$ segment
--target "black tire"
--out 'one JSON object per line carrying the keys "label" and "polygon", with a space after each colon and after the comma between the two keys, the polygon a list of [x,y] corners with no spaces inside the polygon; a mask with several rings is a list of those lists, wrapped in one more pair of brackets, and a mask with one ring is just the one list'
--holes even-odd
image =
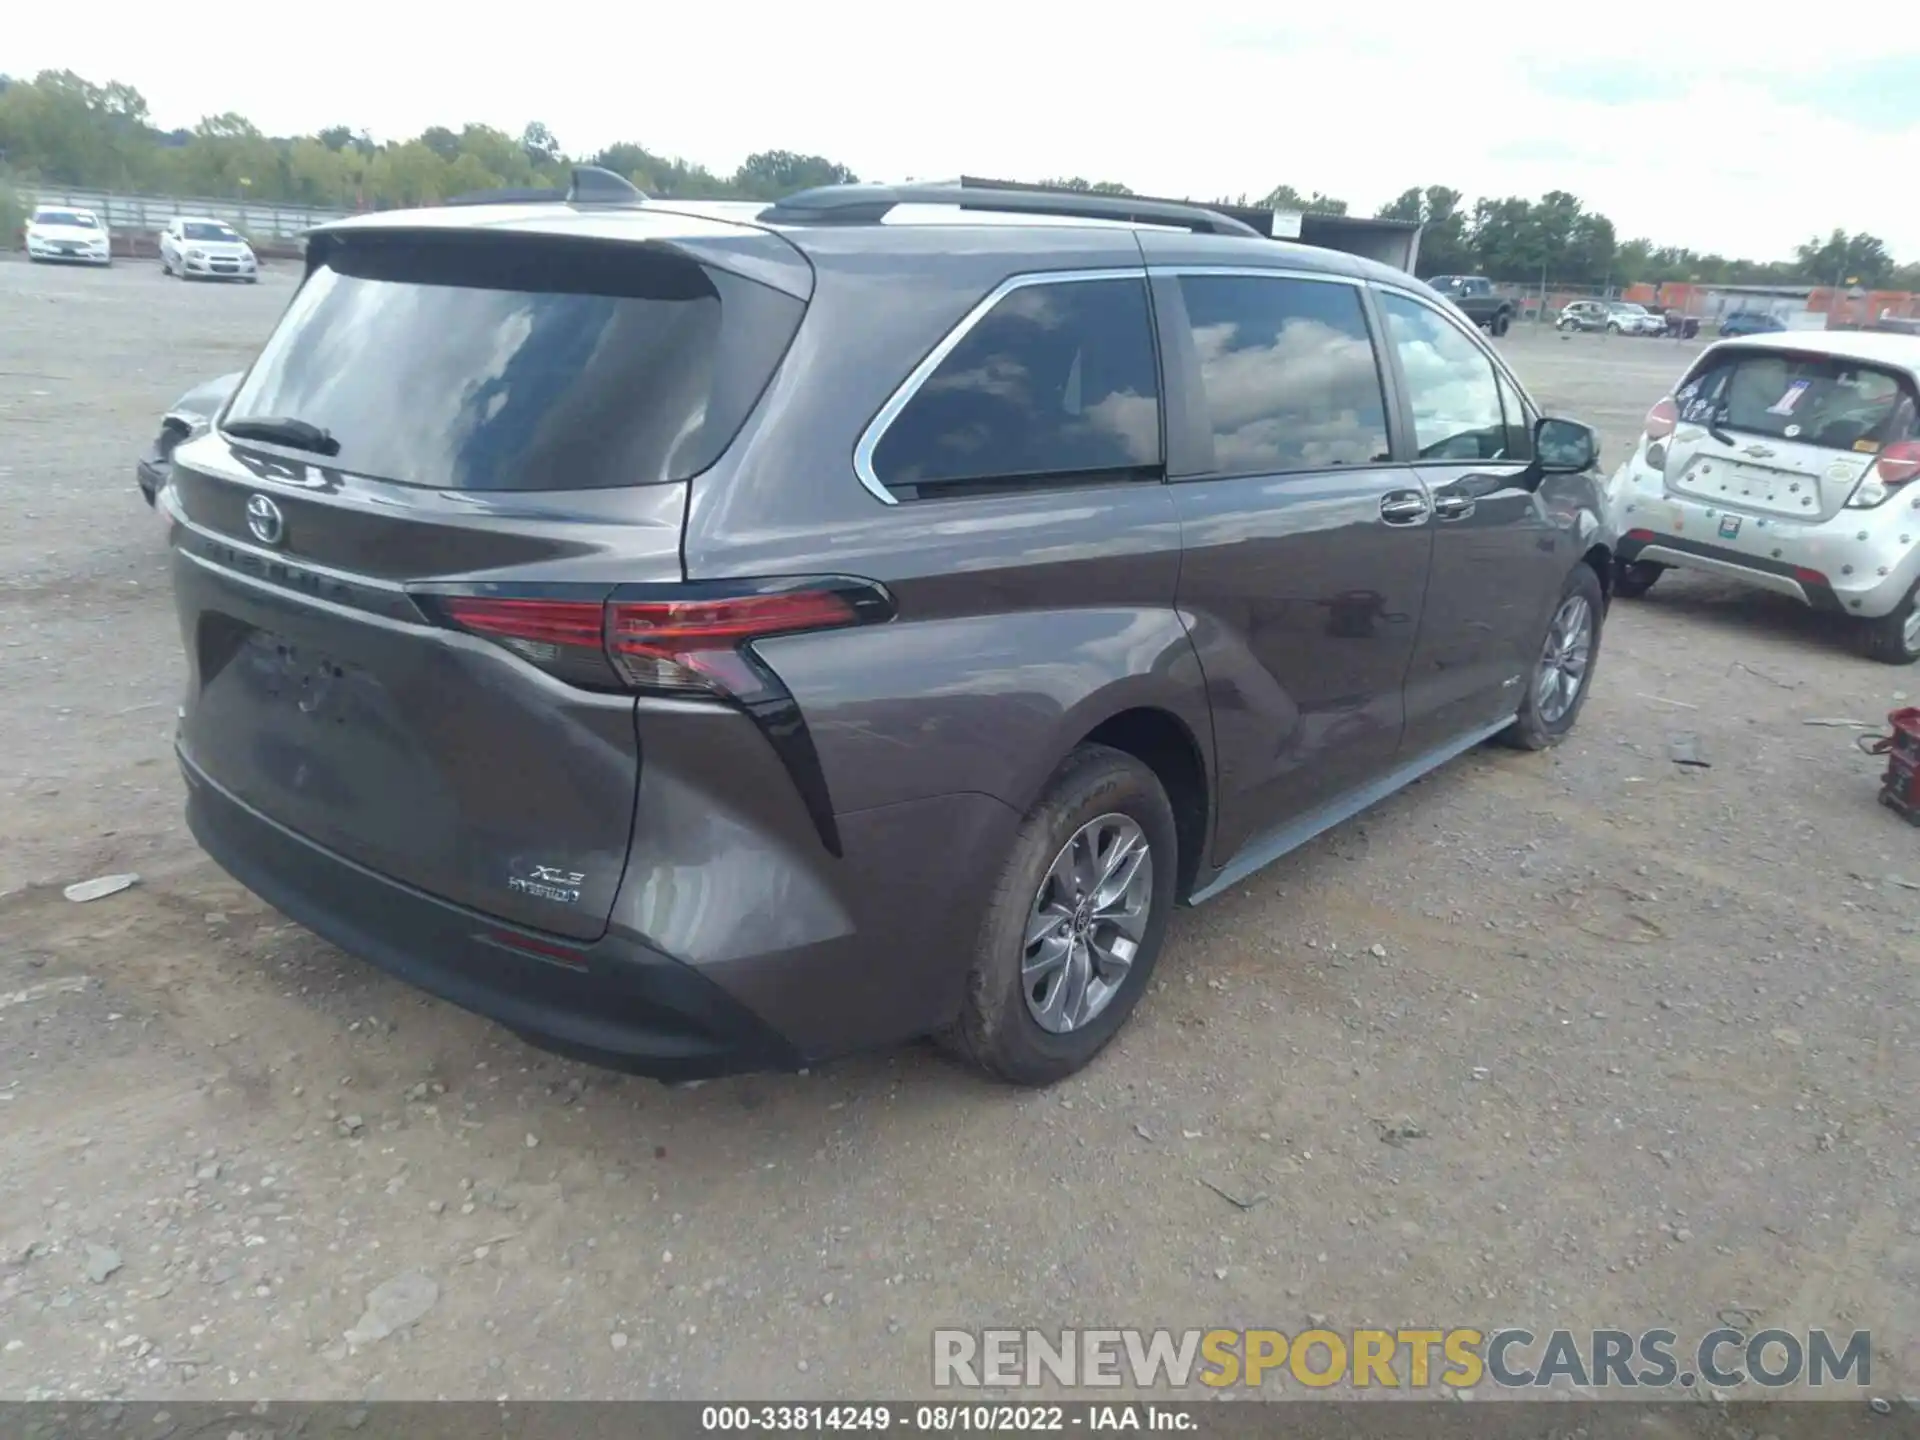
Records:
{"label": "black tire", "polygon": [[1615,598],[1636,599],[1645,595],[1668,567],[1651,562],[1616,563],[1613,577],[1612,594]]}
{"label": "black tire", "polygon": [[1591,690],[1601,652],[1605,615],[1605,599],[1597,573],[1585,562],[1574,565],[1555,603],[1535,656],[1542,657],[1556,617],[1569,600],[1577,596],[1587,600],[1591,622],[1591,635],[1583,677],[1568,709],[1550,721],[1542,716],[1539,703],[1539,658],[1523,678],[1526,697],[1512,724],[1495,738],[1511,748],[1536,751],[1556,746],[1575,725]]}
{"label": "black tire", "polygon": [[[960,1015],[935,1039],[945,1048],[995,1078],[1021,1086],[1046,1086],[1075,1072],[1091,1061],[1122,1027],[1149,982],[1174,902],[1179,856],[1174,815],[1163,788],[1152,771],[1130,754],[1088,743],[1075,749],[1056,771],[1045,793],[1023,820],[997,881],[979,930]],[[1147,841],[1153,867],[1147,923],[1127,975],[1104,1007],[1080,1028],[1057,1034],[1044,1029],[1030,1012],[1021,984],[1028,920],[1055,858],[1082,827],[1111,812],[1137,822]]]}
{"label": "black tire", "polygon": [[1605,326],[1606,332],[1610,335],[1618,335],[1622,333],[1621,328],[1617,323],[1610,322]]}
{"label": "black tire", "polygon": [[1511,324],[1511,313],[1506,311],[1501,311],[1496,314],[1491,326],[1491,333],[1496,337],[1504,337],[1509,331]]}
{"label": "black tire", "polygon": [[1908,642],[1907,625],[1920,601],[1920,584],[1916,584],[1897,607],[1886,616],[1859,620],[1863,652],[1872,660],[1891,665],[1909,665],[1920,659],[1920,647]]}

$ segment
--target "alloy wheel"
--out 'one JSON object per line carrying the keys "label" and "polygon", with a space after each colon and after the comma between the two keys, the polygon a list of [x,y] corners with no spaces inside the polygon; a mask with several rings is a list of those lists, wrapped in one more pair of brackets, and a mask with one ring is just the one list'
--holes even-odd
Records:
{"label": "alloy wheel", "polygon": [[1029,914],[1021,971],[1022,989],[1030,1015],[1046,1031],[1062,1035],[1085,1027],[1108,1006],[1127,978],[1147,927],[1153,895],[1153,860],[1150,843],[1140,825],[1126,815],[1108,812],[1083,825],[1058,852],[1036,892]]}
{"label": "alloy wheel", "polygon": [[1592,650],[1593,630],[1593,610],[1585,596],[1575,594],[1564,599],[1549,626],[1536,677],[1535,701],[1540,720],[1547,725],[1557,724],[1571,711],[1586,678]]}

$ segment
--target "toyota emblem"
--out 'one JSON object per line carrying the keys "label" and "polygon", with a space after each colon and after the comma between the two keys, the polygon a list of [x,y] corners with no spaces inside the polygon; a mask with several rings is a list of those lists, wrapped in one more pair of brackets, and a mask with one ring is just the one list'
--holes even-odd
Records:
{"label": "toyota emblem", "polygon": [[284,518],[277,504],[265,494],[255,494],[248,500],[245,511],[249,531],[260,542],[267,545],[278,545],[284,537]]}

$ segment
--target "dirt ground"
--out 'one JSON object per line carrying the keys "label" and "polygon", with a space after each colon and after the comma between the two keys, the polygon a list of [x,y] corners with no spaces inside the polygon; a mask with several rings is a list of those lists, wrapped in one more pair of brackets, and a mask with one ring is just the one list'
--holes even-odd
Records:
{"label": "dirt ground", "polygon": [[[1872,1328],[1876,1393],[1920,1389],[1920,1210],[1913,1111],[1920,836],[1874,802],[1876,768],[1827,717],[1877,722],[1920,678],[1855,657],[1842,630],[1777,598],[1677,575],[1610,616],[1594,696],[1573,739],[1544,756],[1478,750],[1173,925],[1155,991],[1091,1071],[1040,1095],[991,1087],[920,1047],[785,1075],[670,1089],[561,1062],[341,955],[254,901],[201,856],[185,832],[168,737],[182,672],[160,528],[133,488],[132,463],[166,405],[192,382],[242,365],[291,293],[284,267],[255,287],[183,285],[136,261],[99,273],[0,263],[0,1035],[0,1396],[815,1397],[928,1394],[934,1326],[1485,1325],[1671,1327],[1692,1339],[1736,1312],[1751,1326]],[[1543,401],[1602,426],[1611,466],[1688,351],[1668,342],[1524,334],[1503,341]],[[411,1329],[348,1344],[374,1285],[413,1271],[433,1281],[435,1298]],[[63,899],[64,882],[129,869],[140,885],[89,905]],[[1669,739],[1693,733],[1712,768],[1671,764]]]}

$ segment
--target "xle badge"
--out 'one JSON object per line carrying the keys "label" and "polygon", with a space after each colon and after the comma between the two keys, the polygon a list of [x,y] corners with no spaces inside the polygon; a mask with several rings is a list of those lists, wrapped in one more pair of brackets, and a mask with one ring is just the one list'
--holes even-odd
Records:
{"label": "xle badge", "polygon": [[1742,517],[1730,515],[1723,517],[1719,524],[1719,535],[1723,538],[1734,538],[1738,535],[1742,521]]}
{"label": "xle badge", "polygon": [[560,867],[535,865],[525,875],[511,875],[508,880],[508,889],[562,904],[574,904],[580,900],[580,886],[585,878],[585,874]]}

